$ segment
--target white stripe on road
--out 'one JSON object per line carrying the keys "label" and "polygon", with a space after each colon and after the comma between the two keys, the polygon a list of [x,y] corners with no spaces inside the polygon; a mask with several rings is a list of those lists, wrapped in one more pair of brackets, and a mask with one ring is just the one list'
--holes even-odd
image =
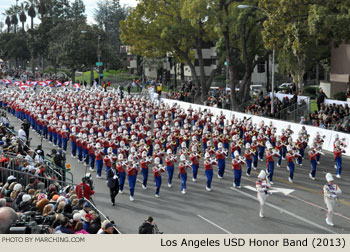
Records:
{"label": "white stripe on road", "polygon": [[[298,215],[288,211],[273,204],[269,203],[265,203],[265,205],[267,205],[281,212],[283,212],[293,217],[311,225],[320,229],[322,229],[328,232],[333,234],[337,234],[336,232],[332,230],[322,226],[316,223],[306,219]],[[259,200],[255,197],[247,193],[235,188],[231,187],[228,187],[232,190],[240,193],[244,195],[257,201]]]}
{"label": "white stripe on road", "polygon": [[209,223],[221,230],[228,234],[232,234],[232,233],[223,228],[211,221],[207,219],[200,215],[196,215],[199,217]]}

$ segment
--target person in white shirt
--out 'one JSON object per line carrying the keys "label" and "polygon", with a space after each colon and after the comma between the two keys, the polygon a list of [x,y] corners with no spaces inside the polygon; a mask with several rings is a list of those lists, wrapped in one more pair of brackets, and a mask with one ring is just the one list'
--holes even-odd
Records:
{"label": "person in white shirt", "polygon": [[18,136],[25,144],[27,140],[26,132],[25,134],[25,132],[23,128],[24,127],[21,127],[18,132]]}
{"label": "person in white shirt", "polygon": [[258,176],[258,180],[256,182],[257,197],[260,204],[260,210],[259,215],[262,219],[264,216],[264,208],[265,202],[269,194],[269,189],[271,186],[269,182],[266,178],[266,172],[263,170],[261,170]]}

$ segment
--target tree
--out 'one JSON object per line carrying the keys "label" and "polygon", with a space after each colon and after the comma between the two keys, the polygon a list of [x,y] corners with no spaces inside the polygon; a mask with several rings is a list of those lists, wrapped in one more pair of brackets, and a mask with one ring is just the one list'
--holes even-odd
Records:
{"label": "tree", "polygon": [[22,3],[20,7],[21,13],[20,11],[20,15],[19,18],[20,16],[20,21],[22,24],[22,30],[24,33],[24,25],[27,19],[27,17],[25,13],[26,10],[24,4]]}
{"label": "tree", "polygon": [[31,19],[31,29],[35,28],[34,27],[34,19],[36,16],[36,6],[38,6],[38,0],[27,0],[29,1],[25,1],[26,7],[26,8],[28,15]]}
{"label": "tree", "polygon": [[120,37],[120,27],[119,23],[126,18],[128,11],[125,7],[121,7],[119,0],[102,0],[97,3],[98,7],[94,11],[94,18],[101,30],[102,28],[106,34],[105,48],[106,54],[102,55],[103,60],[107,68],[111,68],[116,69],[122,67],[120,60],[120,48],[121,44]]}
{"label": "tree", "polygon": [[10,31],[11,23],[11,19],[8,15],[5,20],[6,25],[8,26],[7,30],[8,34]]}
{"label": "tree", "polygon": [[18,19],[16,14],[13,14],[11,18],[11,22],[14,26],[14,33],[18,32],[17,31],[17,29]]}
{"label": "tree", "polygon": [[[132,46],[133,52],[138,55],[154,58],[164,58],[166,55],[174,57],[176,62],[184,62],[190,67],[192,78],[196,88],[195,103],[203,103],[207,95],[207,88],[210,84],[212,77],[207,81],[204,75],[204,64],[200,64],[199,69],[199,73],[196,72],[195,59],[195,52],[200,58],[201,50],[201,46],[204,40],[210,37],[207,33],[210,32],[207,26],[209,18],[206,12],[202,12],[194,18],[190,18],[188,12],[184,10],[190,3],[184,0],[172,1],[160,0],[162,1],[150,0],[141,0],[134,10],[132,10],[126,20],[121,22],[121,30],[122,28],[121,38],[124,43]],[[193,7],[194,10],[198,10],[199,1]]]}

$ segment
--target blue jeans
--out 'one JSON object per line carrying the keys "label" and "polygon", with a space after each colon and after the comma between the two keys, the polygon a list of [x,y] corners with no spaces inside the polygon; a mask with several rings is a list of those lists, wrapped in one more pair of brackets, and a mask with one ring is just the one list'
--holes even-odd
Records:
{"label": "blue jeans", "polygon": [[95,166],[95,155],[94,154],[90,154],[89,156],[90,160],[90,166],[93,170]]}
{"label": "blue jeans", "polygon": [[269,172],[268,177],[271,182],[273,180],[274,166],[274,161],[269,161],[268,164],[268,174]]}
{"label": "blue jeans", "polygon": [[96,163],[97,173],[100,177],[101,176],[103,165],[103,160],[96,160]]}
{"label": "blue jeans", "polygon": [[72,141],[71,142],[71,152],[74,157],[76,156],[77,147],[76,142]]}
{"label": "blue jeans", "polygon": [[246,159],[247,167],[247,172],[250,176],[252,165],[252,160],[250,159]]}
{"label": "blue jeans", "polygon": [[317,161],[315,160],[310,160],[311,164],[311,169],[312,167],[311,173],[312,177],[315,177],[316,173],[317,165]]}

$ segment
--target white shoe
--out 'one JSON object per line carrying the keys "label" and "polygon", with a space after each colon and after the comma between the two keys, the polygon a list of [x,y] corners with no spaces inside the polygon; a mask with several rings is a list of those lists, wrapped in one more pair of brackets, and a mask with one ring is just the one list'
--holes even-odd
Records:
{"label": "white shoe", "polygon": [[98,175],[96,175],[96,178],[101,179],[102,177]]}
{"label": "white shoe", "polygon": [[130,196],[130,201],[134,201],[134,197],[132,196]]}
{"label": "white shoe", "polygon": [[144,189],[144,190],[148,188],[142,184],[142,189]]}
{"label": "white shoe", "polygon": [[256,170],[257,170],[257,167],[253,166],[253,169]]}
{"label": "white shoe", "polygon": [[341,177],[341,175],[337,174],[336,177],[340,179]]}
{"label": "white shoe", "polygon": [[293,180],[289,177],[288,179],[290,183],[293,183]]}
{"label": "white shoe", "polygon": [[334,168],[337,169],[337,165],[335,163]]}
{"label": "white shoe", "polygon": [[275,166],[279,167],[281,166],[277,163],[277,165]]}
{"label": "white shoe", "polygon": [[158,198],[160,197],[159,194],[155,194],[155,197]]}
{"label": "white shoe", "polygon": [[327,217],[326,219],[326,223],[331,226],[333,226],[335,225],[331,222],[333,221],[330,221]]}
{"label": "white shoe", "polygon": [[236,185],[233,181],[233,187],[236,188]]}
{"label": "white shoe", "polygon": [[282,160],[286,160],[286,158],[282,157]]}
{"label": "white shoe", "polygon": [[271,180],[270,183],[272,186],[274,184]]}
{"label": "white shoe", "polygon": [[192,181],[194,182],[198,181],[194,178],[192,178]]}
{"label": "white shoe", "polygon": [[320,164],[319,160],[318,162],[317,160],[317,164]]}
{"label": "white shoe", "polygon": [[206,185],[206,190],[209,191],[211,191],[211,188],[208,188]]}
{"label": "white shoe", "polygon": [[246,173],[246,176],[250,177],[251,175],[248,173]]}
{"label": "white shoe", "polygon": [[260,211],[259,216],[260,218],[264,218],[264,216]]}
{"label": "white shoe", "polygon": [[288,166],[287,167],[288,172],[290,170]]}
{"label": "white shoe", "polygon": [[240,186],[235,187],[239,189],[242,187]]}
{"label": "white shoe", "polygon": [[96,171],[90,167],[89,170],[93,172]]}
{"label": "white shoe", "polygon": [[171,188],[172,186],[172,184],[168,183],[168,187]]}
{"label": "white shoe", "polygon": [[183,194],[187,193],[186,192],[184,188],[181,192]]}
{"label": "white shoe", "polygon": [[120,192],[118,193],[123,194],[123,191],[121,190],[118,191]]}
{"label": "white shoe", "polygon": [[222,179],[224,178],[220,176],[220,175],[216,176],[220,179]]}
{"label": "white shoe", "polygon": [[263,159],[259,159],[259,161],[263,161]]}
{"label": "white shoe", "polygon": [[313,180],[315,180],[315,178],[314,176],[313,178],[311,173],[309,173],[309,178]]}
{"label": "white shoe", "polygon": [[72,153],[71,156],[73,158],[75,158]]}

